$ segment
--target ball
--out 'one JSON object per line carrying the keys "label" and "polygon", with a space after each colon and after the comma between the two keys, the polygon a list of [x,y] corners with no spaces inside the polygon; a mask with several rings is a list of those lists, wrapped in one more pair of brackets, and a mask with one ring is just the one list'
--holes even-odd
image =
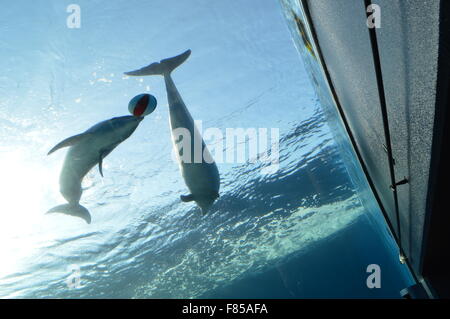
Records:
{"label": "ball", "polygon": [[128,109],[131,114],[138,117],[141,116],[145,116],[153,112],[156,108],[157,104],[157,100],[153,95],[149,94],[139,94],[131,99],[128,106]]}

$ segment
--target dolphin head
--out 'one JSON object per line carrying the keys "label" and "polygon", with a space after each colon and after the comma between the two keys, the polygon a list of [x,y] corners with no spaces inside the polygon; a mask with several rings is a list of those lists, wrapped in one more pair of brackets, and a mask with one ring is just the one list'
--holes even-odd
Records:
{"label": "dolphin head", "polygon": [[195,199],[196,204],[201,208],[202,215],[206,215],[212,205],[219,196],[217,195],[219,194],[214,194],[210,196],[203,196]]}
{"label": "dolphin head", "polygon": [[140,117],[134,116],[121,116],[123,117],[118,117],[110,119],[109,123],[115,135],[119,137],[120,141],[122,141],[128,138],[136,129],[139,124],[144,118],[145,117],[138,116]]}

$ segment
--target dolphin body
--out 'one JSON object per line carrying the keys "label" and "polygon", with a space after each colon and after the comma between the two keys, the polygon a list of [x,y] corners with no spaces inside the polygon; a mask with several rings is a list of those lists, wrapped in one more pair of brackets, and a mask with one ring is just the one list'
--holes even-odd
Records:
{"label": "dolphin body", "polygon": [[49,210],[47,213],[62,213],[83,218],[89,225],[91,221],[91,217],[89,212],[86,208],[79,204],[82,192],[81,184],[83,177],[98,163],[101,176],[103,177],[102,166],[103,159],[116,147],[130,136],[135,130],[144,117],[128,116],[117,117],[98,123],[82,133],[68,138],[60,142],[48,152],[48,155],[61,148],[66,147],[70,147],[65,158],[60,176],[60,191],[63,196],[68,202],[68,204],[59,205]]}
{"label": "dolphin body", "polygon": [[[219,171],[200,134],[171,77],[171,72],[185,61],[190,55],[192,51],[189,50],[177,56],[165,59],[151,64],[138,70],[123,73],[130,76],[162,75],[164,77],[169,107],[170,124],[172,135],[172,140],[174,147],[177,151],[177,157],[182,175],[186,185],[190,191],[190,195],[181,195],[180,197],[183,202],[195,201],[197,205],[201,208],[202,214],[206,214],[210,207],[219,196],[220,180]],[[183,142],[178,138],[180,130],[180,128],[188,131],[191,137],[190,150],[190,156],[182,156],[181,151],[186,152],[186,149],[182,150],[177,144]],[[195,152],[199,153],[197,147],[201,145],[201,156],[195,156]]]}

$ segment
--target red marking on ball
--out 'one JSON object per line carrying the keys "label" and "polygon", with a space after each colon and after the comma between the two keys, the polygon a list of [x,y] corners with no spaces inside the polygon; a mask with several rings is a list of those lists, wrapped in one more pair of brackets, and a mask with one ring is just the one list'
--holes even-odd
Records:
{"label": "red marking on ball", "polygon": [[148,95],[144,95],[137,103],[133,113],[134,116],[141,116],[145,111],[148,105],[149,100],[149,96]]}

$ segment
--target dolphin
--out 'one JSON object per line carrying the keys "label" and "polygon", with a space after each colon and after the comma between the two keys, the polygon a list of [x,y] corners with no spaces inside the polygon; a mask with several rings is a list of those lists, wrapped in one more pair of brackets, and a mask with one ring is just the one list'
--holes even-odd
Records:
{"label": "dolphin", "polygon": [[[183,54],[156,62],[137,70],[123,73],[129,76],[161,75],[164,77],[169,107],[169,114],[173,145],[176,151],[178,161],[182,176],[191,194],[179,196],[184,203],[185,202],[195,201],[200,208],[204,216],[214,202],[219,196],[220,180],[219,171],[196,126],[192,117],[182,99],[171,77],[171,72],[188,59],[192,50],[187,50]],[[178,146],[183,142],[179,137],[180,129],[187,130],[191,138],[190,143],[190,151]],[[181,154],[187,151],[190,155]]]}
{"label": "dolphin", "polygon": [[144,117],[130,116],[122,116],[103,121],[98,123],[82,133],[68,138],[60,142],[49,151],[48,155],[61,148],[66,147],[70,147],[65,158],[60,176],[60,191],[63,196],[68,202],[68,204],[59,205],[51,209],[46,213],[62,213],[83,218],[89,225],[91,222],[91,217],[89,212],[86,208],[79,204],[82,192],[81,183],[84,177],[94,166],[98,164],[100,173],[103,178],[102,162],[104,158],[122,142],[128,138],[135,130]]}

